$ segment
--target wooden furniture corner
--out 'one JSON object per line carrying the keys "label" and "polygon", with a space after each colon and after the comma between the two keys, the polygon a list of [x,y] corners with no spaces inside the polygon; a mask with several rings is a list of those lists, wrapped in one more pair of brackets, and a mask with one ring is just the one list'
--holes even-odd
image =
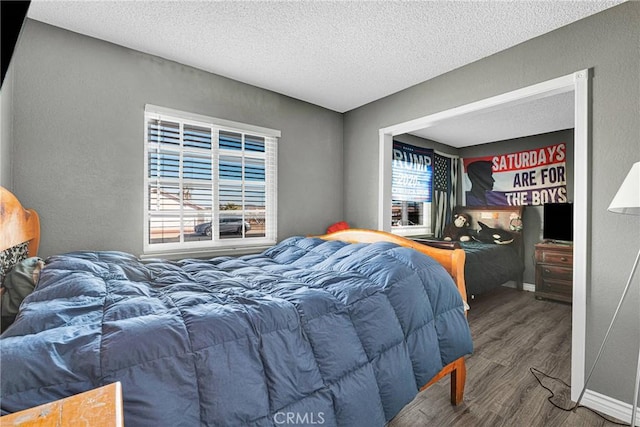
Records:
{"label": "wooden furniture corner", "polygon": [[61,426],[84,425],[95,427],[123,427],[122,394],[120,382],[116,382],[105,386],[52,402],[0,417],[0,424],[4,427],[14,426],[27,427],[56,427]]}

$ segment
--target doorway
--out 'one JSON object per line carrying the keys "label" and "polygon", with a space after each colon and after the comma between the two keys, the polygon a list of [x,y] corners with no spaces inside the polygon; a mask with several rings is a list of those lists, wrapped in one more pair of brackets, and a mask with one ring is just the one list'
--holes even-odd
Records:
{"label": "doorway", "polygon": [[393,137],[433,126],[446,120],[451,120],[464,115],[501,109],[567,92],[574,92],[574,247],[574,285],[573,290],[571,372],[571,399],[576,401],[584,383],[585,375],[586,305],[587,282],[589,275],[588,267],[589,251],[588,245],[589,223],[590,131],[590,75],[589,70],[582,70],[571,74],[464,105],[416,119],[380,129],[379,134],[379,183],[378,206],[378,229],[391,232],[391,158]]}

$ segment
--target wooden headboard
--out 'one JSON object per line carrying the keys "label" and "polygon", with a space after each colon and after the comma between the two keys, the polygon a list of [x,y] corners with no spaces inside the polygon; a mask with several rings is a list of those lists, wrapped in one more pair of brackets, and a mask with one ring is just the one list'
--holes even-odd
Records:
{"label": "wooden headboard", "polygon": [[524,206],[459,206],[454,209],[454,213],[465,213],[471,217],[470,229],[477,231],[480,227],[478,222],[481,222],[490,227],[502,229],[510,232],[514,237],[514,241],[512,244],[517,250],[520,255],[523,257],[524,251],[522,230],[514,230],[512,227],[513,224],[511,218],[512,214],[517,215],[522,221]]}
{"label": "wooden headboard", "polygon": [[408,239],[389,233],[381,231],[364,229],[347,229],[316,237],[326,240],[337,240],[352,243],[372,243],[382,241],[394,243],[404,247],[412,248],[433,258],[445,268],[452,277],[464,301],[467,301],[466,287],[464,277],[464,270],[465,254],[463,250],[459,249],[443,249],[424,245]]}
{"label": "wooden headboard", "polygon": [[0,251],[13,247],[22,243],[28,242],[28,254],[32,257],[37,255],[40,239],[40,223],[38,214],[33,209],[24,209],[16,197],[4,187],[0,187]]}

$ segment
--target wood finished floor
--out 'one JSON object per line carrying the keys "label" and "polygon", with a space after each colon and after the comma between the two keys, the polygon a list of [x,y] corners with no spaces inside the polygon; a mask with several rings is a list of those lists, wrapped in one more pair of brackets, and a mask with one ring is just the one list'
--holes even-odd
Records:
{"label": "wood finished floor", "polygon": [[[468,314],[475,350],[466,360],[467,374],[464,401],[460,406],[452,406],[449,401],[449,379],[444,380],[422,392],[393,419],[388,423],[388,427],[443,426],[528,426],[532,427],[579,426],[609,426],[613,425],[585,408],[580,408],[575,412],[565,412],[554,407],[547,399],[551,394],[540,386],[530,371],[531,366],[570,384],[571,334],[571,305],[547,301],[536,300],[531,292],[518,291],[510,288],[501,288],[494,292],[471,301],[471,309]],[[543,384],[555,391],[554,403],[566,408],[571,407],[569,388],[559,382],[542,377]]]}

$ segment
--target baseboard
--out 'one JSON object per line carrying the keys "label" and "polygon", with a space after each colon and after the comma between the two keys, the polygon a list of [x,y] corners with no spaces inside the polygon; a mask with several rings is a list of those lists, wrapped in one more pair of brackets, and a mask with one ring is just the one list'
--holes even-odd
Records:
{"label": "baseboard", "polygon": [[[612,398],[608,396],[590,390],[586,390],[580,405],[582,405],[595,410],[624,422],[631,422],[632,405]],[[640,422],[640,418],[638,410],[636,412],[636,425]]]}
{"label": "baseboard", "polygon": [[[526,291],[531,292],[535,292],[535,284],[525,283],[523,283],[523,290]],[[511,288],[517,288],[517,283],[514,281],[509,281],[502,285],[503,286]]]}

